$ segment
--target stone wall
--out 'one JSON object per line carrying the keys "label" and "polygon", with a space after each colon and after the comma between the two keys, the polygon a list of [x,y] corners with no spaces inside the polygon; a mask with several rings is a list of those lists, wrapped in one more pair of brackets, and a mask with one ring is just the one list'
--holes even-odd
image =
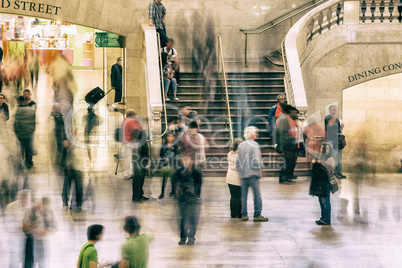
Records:
{"label": "stone wall", "polygon": [[347,137],[348,146],[344,150],[344,165],[346,169],[352,165],[359,156],[361,148],[366,146],[368,163],[375,163],[376,171],[396,172],[400,166],[400,160],[402,157],[402,117],[398,116],[402,114],[402,74],[395,74],[370,81],[349,88],[343,91],[343,119],[345,123],[344,132]]}

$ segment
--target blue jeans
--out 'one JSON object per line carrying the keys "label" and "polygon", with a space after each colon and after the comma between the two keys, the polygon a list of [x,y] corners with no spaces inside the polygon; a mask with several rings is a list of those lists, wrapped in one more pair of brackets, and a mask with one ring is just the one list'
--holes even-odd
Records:
{"label": "blue jeans", "polygon": [[318,197],[321,209],[321,216],[320,220],[325,222],[329,224],[331,223],[331,212],[330,195],[330,191],[328,186],[327,196],[325,197]]}
{"label": "blue jeans", "polygon": [[171,83],[172,85],[172,91],[175,92],[177,91],[177,83],[175,78],[168,79],[164,78],[164,89],[166,93],[168,92],[170,85]]}
{"label": "blue jeans", "polygon": [[342,173],[342,150],[339,150],[338,147],[338,141],[334,140],[336,141],[329,140],[328,143],[330,143],[332,145],[333,149],[335,164],[335,173],[338,174]]}
{"label": "blue jeans", "polygon": [[259,188],[259,177],[255,175],[252,176],[247,178],[242,178],[241,181],[241,213],[242,217],[246,217],[248,215],[247,210],[247,204],[248,190],[250,186],[252,190],[254,195],[254,217],[259,217],[261,214],[262,207],[262,203],[261,196]]}

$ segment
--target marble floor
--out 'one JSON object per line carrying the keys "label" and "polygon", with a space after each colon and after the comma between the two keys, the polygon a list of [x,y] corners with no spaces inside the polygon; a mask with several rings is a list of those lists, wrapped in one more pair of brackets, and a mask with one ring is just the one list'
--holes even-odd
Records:
{"label": "marble floor", "polygon": [[[96,158],[91,168],[85,169],[85,193],[88,193],[88,186],[91,181],[93,192],[83,206],[83,212],[66,211],[62,209],[61,191],[63,179],[57,175],[50,164],[46,149],[45,117],[50,113],[51,103],[46,75],[42,73],[37,93],[38,111],[38,129],[34,141],[39,153],[34,158],[35,165],[28,177],[34,201],[43,196],[50,197],[59,229],[49,237],[50,249],[48,263],[51,268],[75,267],[80,248],[86,241],[86,227],[95,223],[105,225],[105,236],[96,246],[100,260],[114,261],[120,259],[120,247],[125,237],[122,227],[124,215],[134,215],[139,217],[143,232],[151,233],[155,236],[150,248],[149,267],[400,267],[402,262],[401,195],[402,174],[364,176],[359,188],[360,216],[354,215],[351,207],[354,194],[349,193],[350,204],[348,218],[337,220],[339,205],[339,193],[331,195],[332,211],[332,226],[317,226],[314,221],[320,218],[319,200],[308,195],[309,183],[308,178],[299,177],[295,185],[279,185],[276,178],[263,178],[260,184],[263,202],[263,215],[269,217],[269,222],[255,223],[251,221],[243,222],[229,217],[229,191],[224,178],[204,178],[201,198],[202,202],[201,216],[194,246],[178,246],[177,207],[174,199],[168,197],[161,200],[156,199],[160,193],[161,177],[146,178],[144,190],[150,200],[140,204],[131,204],[131,181],[114,175],[116,163],[112,156],[118,150],[111,137],[115,127],[121,120],[120,116],[106,111],[104,102],[100,104],[99,115],[105,117],[105,126],[100,126],[98,145],[93,147]],[[102,74],[97,71],[75,71],[75,76],[80,89],[79,95],[102,83]],[[8,267],[9,251],[15,244],[8,240],[3,218],[0,222],[0,267]],[[249,213],[253,211],[251,194],[248,201]],[[348,188],[350,193],[353,187],[344,187],[343,195]],[[346,174],[351,178],[356,174]],[[90,165],[84,157],[83,162]],[[170,191],[169,183],[166,192]]]}

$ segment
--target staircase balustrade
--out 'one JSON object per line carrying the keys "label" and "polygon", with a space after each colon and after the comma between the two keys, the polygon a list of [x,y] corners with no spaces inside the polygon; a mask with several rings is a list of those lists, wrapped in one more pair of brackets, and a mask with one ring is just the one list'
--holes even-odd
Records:
{"label": "staircase balustrade", "polygon": [[340,2],[322,11],[317,14],[312,18],[307,26],[307,36],[308,34],[307,43],[308,43],[317,35],[321,34],[332,29],[333,27],[341,25],[343,21],[343,4],[344,3]]}
{"label": "staircase balustrade", "polygon": [[360,2],[360,23],[365,24],[368,20],[368,16],[371,23],[392,23],[395,21],[394,12],[396,10],[399,15],[396,19],[402,24],[402,0],[387,0],[364,0]]}

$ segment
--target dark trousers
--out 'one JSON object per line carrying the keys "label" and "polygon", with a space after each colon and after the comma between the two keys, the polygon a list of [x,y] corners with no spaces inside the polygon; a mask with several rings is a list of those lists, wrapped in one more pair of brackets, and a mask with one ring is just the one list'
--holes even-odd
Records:
{"label": "dark trousers", "polygon": [[164,29],[157,29],[155,30],[159,33],[160,37],[161,48],[165,47],[168,41],[168,36],[167,38],[166,30]]}
{"label": "dark trousers", "polygon": [[119,89],[115,88],[115,97],[114,102],[116,103],[121,102],[122,94],[122,89]]}
{"label": "dark trousers", "polygon": [[30,71],[31,79],[32,87],[34,87],[34,78],[35,80],[35,85],[39,84],[38,83],[39,68],[35,69],[34,69]]}
{"label": "dark trousers", "polygon": [[[164,194],[166,186],[166,184],[168,177],[164,176],[163,177],[162,181],[161,194]],[[171,176],[171,194],[175,194],[176,190],[175,191],[176,186]]]}
{"label": "dark trousers", "polygon": [[292,179],[294,175],[294,171],[296,166],[297,160],[297,145],[293,146],[285,147],[283,152],[284,154],[285,165],[282,169],[280,177],[280,182],[287,181]]}
{"label": "dark trousers", "polygon": [[71,185],[74,180],[75,187],[76,199],[76,205],[81,207],[82,203],[83,193],[82,172],[69,167],[65,169],[64,183],[62,193],[62,195],[63,205],[68,206],[70,190],[71,190]]}
{"label": "dark trousers", "polygon": [[26,236],[25,253],[25,261],[24,268],[32,268],[34,264],[34,239],[32,234],[30,234]]}
{"label": "dark trousers", "polygon": [[29,165],[32,165],[33,163],[32,159],[33,157],[32,138],[28,138],[30,139],[19,139],[21,148],[21,152],[24,159],[25,156],[25,163]]}
{"label": "dark trousers", "polygon": [[231,218],[241,218],[241,186],[239,186],[235,185],[229,184],[228,185],[230,192],[231,197],[230,200],[230,204]]}
{"label": "dark trousers", "polygon": [[[132,186],[132,200],[135,201],[140,201],[144,193],[143,191],[143,187],[145,178],[146,171],[144,169],[140,168],[136,168],[134,167],[134,177],[133,175]],[[135,167],[136,166],[140,164],[134,163],[134,165]]]}
{"label": "dark trousers", "polygon": [[321,209],[321,216],[320,220],[330,224],[331,222],[331,212],[330,195],[330,191],[328,186],[327,195],[324,197],[318,197]]}
{"label": "dark trousers", "polygon": [[180,239],[185,241],[188,237],[189,239],[190,240],[194,240],[198,224],[200,214],[201,206],[201,202],[199,201],[190,201],[192,202],[187,202],[183,203],[179,202],[179,221],[180,235]]}

